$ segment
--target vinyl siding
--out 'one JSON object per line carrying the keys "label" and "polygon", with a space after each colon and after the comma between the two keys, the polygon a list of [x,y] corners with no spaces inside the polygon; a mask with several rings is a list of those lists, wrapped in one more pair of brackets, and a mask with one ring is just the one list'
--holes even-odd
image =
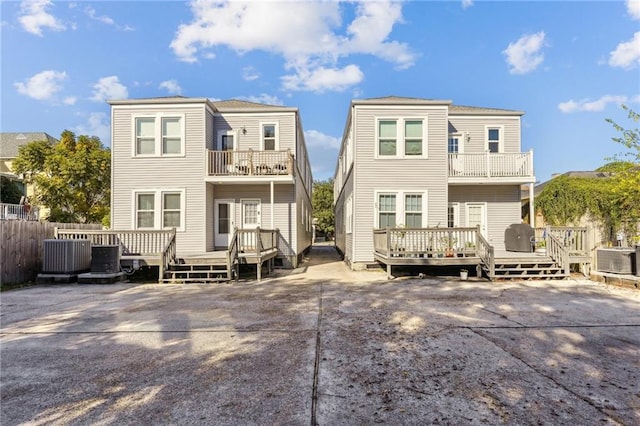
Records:
{"label": "vinyl siding", "polygon": [[[358,219],[354,222],[353,237],[356,242],[353,248],[353,262],[373,262],[373,231],[375,220],[375,191],[416,191],[427,192],[428,201],[427,210],[427,223],[423,226],[434,226],[447,222],[447,148],[446,144],[448,132],[447,107],[443,105],[423,108],[416,107],[390,108],[369,108],[355,107],[353,117],[355,121],[354,148],[354,176],[356,187],[354,191],[354,216]],[[377,118],[418,117],[426,118],[427,128],[427,158],[375,159]]]}
{"label": "vinyl siding", "polygon": [[489,116],[466,116],[468,117],[449,116],[449,122],[453,129],[450,127],[450,131],[468,132],[470,139],[468,142],[464,141],[464,153],[472,153],[485,152],[487,148],[485,144],[487,138],[485,126],[504,126],[504,141],[503,152],[508,153],[514,153],[521,152],[521,125],[520,117],[504,117],[496,118]]}
{"label": "vinyl siding", "polygon": [[[173,107],[164,104],[163,109],[142,107],[138,108],[121,108],[114,106],[112,110],[112,201],[112,229],[132,229],[134,225],[134,190],[148,190],[183,189],[185,194],[184,231],[178,231],[176,240],[178,254],[201,252],[206,250],[205,207],[205,184],[203,179],[205,171],[205,104],[185,107]],[[133,125],[133,117],[137,115],[153,114],[159,113],[168,114],[184,114],[185,138],[184,157],[133,157],[134,132]]]}
{"label": "vinyl siding", "polygon": [[[214,126],[215,130],[214,137],[217,138],[218,131],[236,131],[238,143],[237,150],[261,150],[261,124],[278,123],[278,150],[285,150],[290,149],[293,154],[297,153],[295,147],[296,140],[295,127],[295,113],[274,113],[254,114],[230,113],[216,114],[214,120]],[[246,133],[243,133],[242,128],[246,129]]]}
{"label": "vinyl siding", "polygon": [[346,234],[345,212],[347,200],[353,193],[353,173],[347,174],[347,179],[336,203],[335,215],[336,221],[336,230],[335,234],[337,247],[344,255],[345,259],[351,260],[353,256],[353,247],[352,243],[353,239],[353,232],[349,234]]}
{"label": "vinyl siding", "polygon": [[465,204],[469,202],[485,202],[487,205],[487,233],[489,243],[498,249],[504,249],[504,231],[510,225],[516,223],[521,223],[521,214],[520,187],[517,185],[478,185],[474,186],[451,186],[449,189],[449,202],[460,202],[460,222],[461,226],[466,226],[466,208]]}
{"label": "vinyl siding", "polygon": [[[290,256],[297,254],[295,237],[296,233],[296,209],[294,185],[274,185],[274,227],[280,230],[280,233],[284,240],[279,244],[280,254]],[[212,185],[214,198],[235,200],[234,221],[239,228],[242,223],[241,210],[241,199],[261,199],[261,228],[270,229],[271,225],[270,187],[268,184],[262,185],[223,185]],[[212,228],[215,218],[210,222]]]}

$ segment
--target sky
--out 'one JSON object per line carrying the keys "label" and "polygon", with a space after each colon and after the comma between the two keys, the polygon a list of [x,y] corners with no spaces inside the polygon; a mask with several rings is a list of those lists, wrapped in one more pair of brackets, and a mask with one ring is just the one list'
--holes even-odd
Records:
{"label": "sky", "polygon": [[332,178],[351,99],[397,96],[451,100],[454,104],[525,111],[522,124],[522,152],[533,149],[536,178],[542,183],[554,173],[595,169],[624,148],[610,139],[619,135],[605,119],[610,118],[627,128],[636,126],[621,108],[621,103],[640,111],[640,0],[580,1],[366,1],[140,1],[56,2],[47,0],[1,1],[0,131],[5,132],[45,132],[58,138],[63,130],[99,137],[106,146],[110,146],[109,100],[169,96],[207,97],[212,100],[237,99],[299,108],[315,181]]}

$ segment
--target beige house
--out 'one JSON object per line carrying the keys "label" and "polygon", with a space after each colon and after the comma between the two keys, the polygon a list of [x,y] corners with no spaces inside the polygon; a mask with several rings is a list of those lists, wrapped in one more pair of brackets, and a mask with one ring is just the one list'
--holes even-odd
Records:
{"label": "beige house", "polygon": [[178,97],[118,100],[110,101],[112,128],[112,158],[111,225],[113,229],[150,230],[176,229],[177,258],[227,250],[235,229],[278,229],[278,254],[274,264],[295,268],[312,241],[311,186],[313,181],[299,112],[297,108],[267,105],[235,100],[213,102],[205,98]]}
{"label": "beige house", "polygon": [[[348,113],[335,175],[336,245],[353,269],[374,262],[374,230],[388,228],[477,228],[488,245],[504,251],[504,236],[507,226],[521,222],[520,186],[526,183],[532,198],[534,184],[533,153],[521,151],[521,111],[455,105],[451,101],[395,97],[352,100]],[[453,248],[462,251],[461,243],[449,241]],[[414,257],[423,256],[417,250]]]}

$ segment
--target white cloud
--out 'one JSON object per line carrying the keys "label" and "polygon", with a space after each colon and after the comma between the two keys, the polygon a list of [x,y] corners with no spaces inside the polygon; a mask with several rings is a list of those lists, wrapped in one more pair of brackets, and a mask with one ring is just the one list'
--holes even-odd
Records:
{"label": "white cloud", "polygon": [[615,50],[610,53],[609,65],[613,67],[620,67],[626,69],[630,69],[640,64],[640,31],[637,31],[631,40],[618,44]]}
{"label": "white cloud", "polygon": [[340,139],[335,137],[324,134],[322,132],[315,130],[308,130],[304,132],[305,140],[307,147],[312,148],[318,147],[318,148],[334,150],[339,150],[341,142]]}
{"label": "white cloud", "polygon": [[113,25],[115,24],[113,19],[105,15],[99,16],[97,15],[96,11],[93,7],[89,6],[88,5],[85,9],[85,13],[92,19],[103,23],[109,25]]}
{"label": "white cloud", "polygon": [[74,105],[77,101],[77,97],[71,96],[64,98],[62,102],[66,105]]}
{"label": "white cloud", "polygon": [[237,97],[238,99],[258,103],[270,105],[276,105],[281,106],[285,103],[276,96],[272,96],[264,93],[257,96],[241,96]]}
{"label": "white cloud", "polygon": [[510,43],[506,49],[502,52],[505,56],[510,68],[509,72],[512,74],[526,74],[536,69],[544,60],[544,56],[541,50],[545,44],[545,38],[546,34],[543,30],[537,33],[524,35],[514,43]]}
{"label": "white cloud", "polygon": [[564,113],[583,112],[596,112],[603,111],[609,103],[621,104],[627,101],[628,97],[621,95],[605,95],[596,100],[585,99],[577,101],[571,100],[558,104],[558,109]]}
{"label": "white cloud", "polygon": [[108,76],[100,79],[97,83],[93,85],[94,91],[90,100],[97,102],[104,102],[110,99],[126,99],[128,96],[128,91],[126,87],[120,83],[117,76]]}
{"label": "white cloud", "polygon": [[635,20],[640,20],[640,0],[627,0],[627,11],[630,16]]}
{"label": "white cloud", "polygon": [[248,66],[243,68],[243,79],[246,81],[252,81],[257,79],[261,76],[260,75],[255,69],[255,68],[251,66]]}
{"label": "white cloud", "polygon": [[24,30],[33,34],[40,36],[42,36],[42,29],[48,28],[54,31],[62,31],[66,29],[65,25],[59,21],[56,17],[49,13],[48,13],[47,9],[52,5],[52,1],[48,0],[24,0],[20,6],[20,15],[18,19]]}
{"label": "white cloud", "polygon": [[62,82],[68,78],[66,72],[62,72],[51,70],[47,70],[41,72],[22,82],[13,83],[19,93],[37,100],[51,100],[62,88]]}
{"label": "white cloud", "polygon": [[298,90],[311,91],[319,93],[330,90],[337,91],[343,91],[351,86],[359,83],[363,80],[364,75],[358,66],[351,64],[341,69],[319,67],[311,70],[307,69],[299,69],[295,75],[282,76],[283,87],[288,90]]}
{"label": "white cloud", "polygon": [[472,6],[473,6],[474,1],[472,0],[462,0],[462,5],[463,9],[466,9]]}
{"label": "white cloud", "polygon": [[166,89],[169,94],[174,95],[179,95],[182,93],[182,89],[179,85],[176,80],[167,80],[160,83],[159,88],[164,89]]}
{"label": "white cloud", "polygon": [[86,120],[86,123],[77,126],[72,130],[78,135],[97,136],[104,145],[110,145],[110,126],[108,116],[104,113],[98,112],[94,112],[89,114]]}
{"label": "white cloud", "polygon": [[[305,78],[318,78],[330,71],[340,71],[339,60],[353,54],[368,54],[390,62],[400,69],[411,67],[416,57],[407,44],[388,39],[395,24],[402,22],[402,7],[400,3],[391,1],[344,3],[326,1],[302,2],[289,2],[286,8],[275,7],[269,2],[252,2],[228,1],[210,2],[194,1],[191,5],[194,16],[192,22],[179,26],[171,46],[176,56],[184,62],[196,62],[199,57],[211,58],[215,56],[212,50],[218,46],[226,46],[241,54],[253,50],[260,50],[281,55],[285,63],[285,69],[294,71],[294,75],[285,76],[282,81],[299,90],[312,90],[318,86],[317,82],[307,82]],[[347,7],[354,8],[354,19],[343,26],[342,15]],[[344,90],[345,82],[340,82],[335,88],[327,84],[321,85],[323,90]],[[352,72],[355,66],[347,66],[340,69]],[[361,81],[361,75],[358,79],[351,78],[351,85]],[[249,78],[255,74],[248,73]]]}

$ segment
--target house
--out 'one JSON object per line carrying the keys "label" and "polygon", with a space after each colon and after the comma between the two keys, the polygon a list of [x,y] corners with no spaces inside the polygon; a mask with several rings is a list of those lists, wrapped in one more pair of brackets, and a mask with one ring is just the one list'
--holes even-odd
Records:
{"label": "house", "polygon": [[[400,227],[399,236],[404,239],[406,233],[403,229],[430,229],[429,240],[416,240],[413,249],[404,246],[401,250],[414,250],[404,260],[415,262],[445,262],[430,256],[437,244],[432,237],[448,239],[448,247],[438,247],[458,250],[460,256],[467,256],[462,252],[478,243],[474,235],[466,236],[476,228],[492,252],[505,251],[504,237],[506,228],[521,221],[520,186],[526,183],[532,195],[535,181],[532,152],[521,152],[521,111],[455,105],[449,100],[419,99],[393,96],[352,101],[349,108],[334,179],[336,226],[336,246],[344,255],[345,260],[353,269],[361,268],[383,258],[386,263],[399,254],[387,252],[386,257],[379,257],[379,244],[387,249],[392,236],[382,233],[381,240],[374,241],[374,231]],[[467,229],[455,236],[449,229]],[[466,259],[456,257],[459,265]],[[478,255],[474,247],[474,258]]]}
{"label": "house", "polygon": [[[58,143],[57,139],[44,132],[2,132],[0,135],[0,176],[7,178],[15,184],[22,192],[26,196],[33,202],[36,199],[33,185],[24,185],[22,177],[15,174],[12,168],[12,163],[18,155],[20,147],[26,145],[31,142],[45,140],[52,144]],[[48,217],[49,210],[45,208],[38,208],[38,218],[41,219]],[[29,216],[33,216],[36,209],[34,208]]]}
{"label": "house", "polygon": [[175,229],[176,258],[228,251],[235,230],[277,229],[277,256],[274,260],[275,266],[296,267],[311,244],[312,229],[311,214],[311,186],[313,181],[299,112],[297,108],[261,104],[237,100],[211,102],[208,98],[174,97],[116,100],[111,101],[112,158],[111,227],[116,230],[149,231]]}

